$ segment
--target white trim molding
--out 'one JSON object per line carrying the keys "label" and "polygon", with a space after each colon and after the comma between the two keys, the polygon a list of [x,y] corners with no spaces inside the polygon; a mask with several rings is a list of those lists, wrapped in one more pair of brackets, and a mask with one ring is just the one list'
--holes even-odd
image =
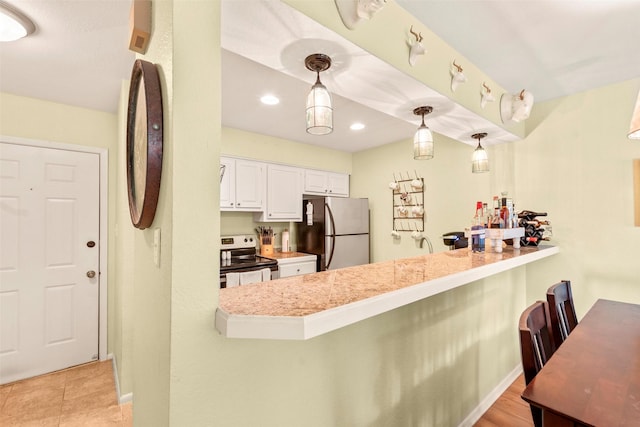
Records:
{"label": "white trim molding", "polygon": [[487,394],[484,398],[459,425],[458,427],[472,427],[483,415],[501,396],[519,376],[523,372],[522,367],[519,363],[491,392]]}

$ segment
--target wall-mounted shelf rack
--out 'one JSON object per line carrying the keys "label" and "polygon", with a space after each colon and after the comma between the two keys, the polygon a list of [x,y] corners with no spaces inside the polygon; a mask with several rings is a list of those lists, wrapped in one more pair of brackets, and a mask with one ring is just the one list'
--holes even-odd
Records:
{"label": "wall-mounted shelf rack", "polygon": [[418,178],[410,179],[407,173],[408,179],[402,179],[402,174],[400,180],[395,180],[389,185],[392,191],[393,223],[393,230],[400,232],[411,232],[415,231],[424,232],[424,218],[426,214],[424,207],[424,178]]}

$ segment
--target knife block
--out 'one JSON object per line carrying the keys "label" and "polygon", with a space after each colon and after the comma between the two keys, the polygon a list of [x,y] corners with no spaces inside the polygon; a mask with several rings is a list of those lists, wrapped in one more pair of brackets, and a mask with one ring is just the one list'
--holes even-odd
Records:
{"label": "knife block", "polygon": [[272,256],[274,252],[273,249],[273,245],[271,244],[261,244],[260,249],[260,254],[263,256]]}

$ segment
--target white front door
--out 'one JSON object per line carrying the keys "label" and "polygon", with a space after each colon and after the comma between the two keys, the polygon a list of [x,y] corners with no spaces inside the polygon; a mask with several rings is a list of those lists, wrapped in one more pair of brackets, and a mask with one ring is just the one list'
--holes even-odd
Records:
{"label": "white front door", "polygon": [[98,154],[0,142],[0,384],[57,370],[98,359],[99,327],[99,223],[100,163]]}

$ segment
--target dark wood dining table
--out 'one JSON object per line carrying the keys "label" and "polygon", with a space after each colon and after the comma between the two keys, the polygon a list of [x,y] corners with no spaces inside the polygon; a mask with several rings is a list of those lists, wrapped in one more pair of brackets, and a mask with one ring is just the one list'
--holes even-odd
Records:
{"label": "dark wood dining table", "polygon": [[543,426],[593,426],[604,427],[627,426],[640,426],[640,305],[599,299],[592,307],[523,392],[521,398],[543,410]]}

